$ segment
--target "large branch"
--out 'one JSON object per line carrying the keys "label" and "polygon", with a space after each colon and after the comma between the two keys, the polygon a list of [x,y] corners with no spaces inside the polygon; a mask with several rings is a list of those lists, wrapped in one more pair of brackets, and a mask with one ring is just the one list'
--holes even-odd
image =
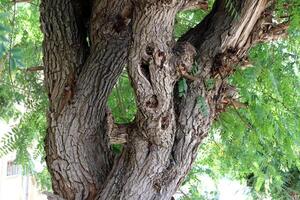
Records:
{"label": "large branch", "polygon": [[93,199],[105,181],[112,166],[113,154],[111,150],[107,133],[109,128],[106,122],[105,110],[108,97],[127,60],[127,50],[130,38],[129,33],[128,23],[125,23],[129,16],[123,16],[127,1],[109,0],[93,1],[93,13],[88,13],[91,9],[89,1],[78,0],[74,1],[64,0],[60,1],[44,0],[41,5],[42,29],[45,37],[43,47],[44,51],[45,83],[49,93],[50,109],[48,133],[46,139],[47,165],[52,176],[52,180],[54,193],[67,199]]}
{"label": "large branch", "polygon": [[[113,168],[103,190],[99,194],[99,199],[126,199],[130,200],[137,199],[170,199],[159,195],[160,188],[156,187],[158,183],[163,171],[169,164],[170,151],[174,140],[174,131],[176,127],[173,108],[172,91],[174,84],[178,78],[174,65],[179,62],[174,54],[170,45],[172,37],[175,15],[181,7],[182,2],[162,0],[156,1],[145,0],[141,1],[136,0],[133,15],[132,21],[133,41],[130,47],[128,70],[136,96],[138,108],[138,113],[128,134],[128,141],[121,155],[115,163]],[[182,52],[188,52],[183,49]]]}
{"label": "large branch", "polygon": [[[203,78],[209,76],[217,55],[221,54],[224,38],[223,34],[228,34],[230,30],[241,26],[249,26],[257,20],[261,13],[259,10],[262,0],[254,1],[254,8],[250,1],[245,1],[242,7],[239,3],[237,8],[242,8],[241,17],[237,19],[225,11],[225,1],[217,1],[213,10],[200,26],[192,34],[188,33],[177,45],[170,47],[169,41],[171,40],[175,14],[181,7],[173,1],[169,1],[169,5],[165,5],[167,1],[140,1],[139,7],[134,12],[132,25],[134,36],[130,51],[128,70],[136,96],[138,108],[138,113],[135,119],[133,128],[128,135],[128,141],[112,170],[104,188],[99,194],[99,199],[170,199],[172,194],[178,187],[188,171],[196,155],[197,147],[206,135],[214,116],[214,109],[209,102],[215,94],[206,90]],[[198,49],[199,72],[194,80],[187,80],[189,87],[186,96],[180,100],[175,112],[174,108],[173,89],[180,76],[187,77],[185,72],[190,72],[190,59],[194,54],[194,48],[185,41],[189,42]],[[246,25],[242,25],[247,19],[251,22]],[[207,114],[202,108],[207,106]]]}
{"label": "large branch", "polygon": [[[178,187],[191,165],[196,155],[197,146],[206,135],[217,110],[216,105],[220,100],[220,92],[230,89],[223,84],[224,66],[243,59],[254,38],[253,32],[266,5],[267,0],[253,0],[235,1],[238,17],[229,12],[225,5],[226,0],[217,0],[212,11],[200,24],[183,36],[175,46],[171,43],[175,16],[187,1],[152,0],[132,1],[104,0],[94,1],[94,6],[89,23],[69,19],[64,22],[62,10],[75,18],[74,13],[79,13],[79,16],[89,16],[81,12],[84,5],[62,0],[69,6],[63,5],[55,6],[57,2],[44,0],[47,4],[44,13],[45,53],[46,83],[49,89],[52,113],[47,140],[47,162],[52,172],[55,193],[67,199],[94,199],[96,194],[101,199],[170,199],[172,194]],[[115,125],[106,111],[107,97],[126,63],[137,99],[138,113],[131,126]],[[185,96],[173,98],[175,91],[171,91],[180,77],[186,78],[191,69],[191,61],[197,48],[198,54],[197,60],[198,71],[192,79],[188,79],[188,90]],[[107,133],[126,136],[127,142],[121,155],[115,158],[115,162],[112,167],[113,156],[109,146],[109,139]],[[88,57],[84,55],[86,51],[79,48],[81,44],[80,37],[89,33],[90,52]],[[206,89],[205,81],[212,78],[217,80],[214,89]],[[62,107],[58,96],[67,97],[67,101]],[[132,26],[132,36],[128,25]],[[88,32],[83,28],[89,25]],[[56,19],[48,21],[47,17]],[[72,34],[79,35],[72,38]],[[128,48],[130,53],[127,58]],[[67,91],[72,91],[71,96]],[[75,74],[68,78],[71,73]]]}
{"label": "large branch", "polygon": [[[168,146],[172,144],[172,135],[168,133],[172,129],[173,117],[173,113],[169,111],[172,106],[172,91],[174,84],[177,79],[176,71],[171,60],[173,56],[168,43],[172,37],[175,16],[181,6],[180,1],[166,1],[168,0],[152,1],[147,0],[143,1],[137,1],[139,5],[140,9],[135,11],[133,18],[133,29],[135,36],[130,50],[128,70],[129,75],[136,94],[138,109],[137,121],[141,126],[145,126],[145,131],[141,131],[140,134],[152,143],[157,145]],[[165,129],[160,129],[164,120],[168,124]],[[151,131],[146,128],[151,123]]]}
{"label": "large branch", "polygon": [[43,71],[44,70],[44,66],[33,66],[35,67],[30,67],[25,69],[24,71],[29,72],[34,72]]}
{"label": "large branch", "polygon": [[[217,0],[212,10],[205,18],[202,22],[182,36],[179,40],[180,42],[185,41],[189,42],[196,47],[198,52],[197,61],[198,72],[196,74],[198,81],[189,82],[189,88],[186,97],[182,98],[175,97],[178,107],[178,120],[182,127],[177,136],[180,142],[181,138],[185,138],[180,134],[192,134],[191,137],[198,141],[202,138],[205,131],[198,132],[194,135],[190,126],[186,126],[186,123],[192,123],[187,119],[193,119],[198,121],[198,125],[210,124],[216,113],[216,106],[219,102],[221,96],[220,92],[224,92],[225,88],[224,81],[229,70],[223,70],[224,66],[242,61],[247,52],[254,42],[252,36],[255,27],[260,26],[257,23],[262,16],[263,11],[267,8],[268,0],[254,0],[232,1],[235,6],[235,13],[231,13],[226,6],[226,0]],[[204,82],[208,79],[214,79],[218,77],[215,81],[215,88],[208,90]],[[199,109],[199,98],[201,97],[203,106],[206,107],[207,111]],[[192,151],[194,145],[190,145],[186,150]],[[178,157],[178,160],[185,162],[182,158]],[[184,145],[189,145],[188,141],[185,141]],[[193,129],[198,130],[198,127],[193,127]],[[221,75],[216,77],[216,73]],[[185,152],[188,154],[192,152]]]}
{"label": "large branch", "polygon": [[77,20],[77,14],[71,1],[65,0],[60,1],[44,0],[41,3],[41,26],[44,34],[43,51],[44,56],[43,58],[45,65],[45,84],[47,88],[50,100],[50,106],[51,112],[57,115],[60,113],[64,105],[65,100],[70,94],[74,88],[77,75],[76,71],[81,68],[85,61],[87,56],[87,45],[85,33],[81,31],[81,28]]}
{"label": "large branch", "polygon": [[[181,37],[178,41],[186,41],[195,46],[198,52],[197,63],[198,70],[197,74],[199,81],[192,82],[189,86],[196,89],[193,90],[194,95],[187,95],[187,99],[182,99],[182,101],[192,101],[192,97],[195,101],[198,95],[204,95],[203,97],[208,105],[213,105],[218,104],[221,96],[220,91],[224,91],[224,83],[226,82],[225,78],[233,72],[232,65],[235,65],[239,63],[247,63],[247,53],[253,44],[263,40],[272,29],[266,29],[269,31],[264,31],[265,17],[266,8],[271,8],[267,0],[257,0],[253,1],[249,0],[239,1],[231,1],[235,7],[235,11],[229,10],[226,5],[227,0],[217,0],[210,14],[200,23]],[[203,85],[207,79],[215,79],[215,85],[214,89],[210,91],[206,91],[205,84]],[[214,107],[210,107],[210,111],[215,115],[216,108]],[[275,35],[283,35],[277,31]]]}
{"label": "large branch", "polygon": [[[229,93],[230,87],[226,82],[226,77],[232,72],[231,65],[241,62],[245,62],[244,60],[250,47],[262,37],[254,37],[258,27],[262,25],[259,19],[263,17],[263,13],[268,6],[268,0],[252,0],[234,1],[236,6],[236,13],[230,13],[226,6],[226,0],[217,0],[212,10],[199,25],[189,31],[179,39],[179,42],[189,42],[197,49],[198,53],[196,61],[198,71],[195,76],[198,79],[192,80],[187,80],[188,86],[187,93],[179,98],[176,87],[174,93],[178,95],[174,99],[176,109],[177,123],[177,130],[172,153],[175,165],[168,170],[165,174],[177,174],[177,177],[182,177],[187,173],[196,157],[198,146],[208,133],[210,126],[217,114],[218,110],[218,106],[224,98],[229,98]],[[214,88],[208,88],[205,81],[213,79],[215,83]],[[183,180],[179,178],[175,178],[170,181],[178,187]],[[162,192],[168,193],[171,188],[166,188]]]}

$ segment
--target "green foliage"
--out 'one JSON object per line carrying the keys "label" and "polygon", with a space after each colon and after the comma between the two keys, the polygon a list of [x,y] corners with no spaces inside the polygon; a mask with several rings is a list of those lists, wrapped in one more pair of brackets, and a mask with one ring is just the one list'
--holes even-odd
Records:
{"label": "green foliage", "polygon": [[188,85],[187,87],[187,84],[186,79],[183,78],[179,80],[178,85],[178,92],[180,97],[182,97],[186,95]]}
{"label": "green foliage", "polygon": [[127,123],[133,120],[135,116],[136,112],[136,107],[134,93],[132,88],[131,87],[130,82],[128,76],[126,72],[123,72],[123,73],[119,79],[112,92],[109,98],[108,103],[109,106],[112,111],[114,117],[116,122],[119,123]]}
{"label": "green foliage", "polygon": [[[255,67],[244,70],[238,70],[231,79],[231,84],[237,85],[240,95],[240,101],[249,104],[248,108],[239,110],[230,109],[223,113],[215,124],[210,137],[200,150],[200,156],[194,168],[201,166],[209,167],[215,179],[229,174],[233,177],[240,180],[247,180],[249,187],[253,188],[254,199],[270,196],[274,199],[291,199],[291,195],[300,194],[299,182],[299,162],[300,130],[299,121],[300,89],[299,47],[300,43],[299,25],[300,13],[295,1],[279,1],[276,6],[278,19],[286,20],[287,15],[291,21],[288,40],[273,43],[269,45],[260,45],[251,50],[250,58]],[[182,27],[178,28],[176,33],[180,35],[180,30],[185,30],[194,26],[201,17],[197,19],[190,15],[189,26],[184,20],[189,19],[183,15],[179,15],[183,21]],[[209,174],[199,171],[196,177],[193,170],[184,183],[194,182],[202,174]],[[225,7],[236,17],[233,1],[228,0]],[[199,191],[191,191],[182,199],[199,199],[192,196],[199,195]],[[199,98],[198,104],[201,109],[203,104]],[[209,90],[210,80],[206,82]]]}
{"label": "green foliage", "polygon": [[214,191],[206,191],[205,189],[207,188],[205,184],[207,183],[205,183],[200,180],[202,175],[204,175],[209,176],[214,178],[216,176],[212,173],[214,172],[208,168],[197,163],[200,161],[196,161],[193,168],[192,168],[190,172],[182,184],[182,188],[188,187],[188,191],[187,193],[182,191],[182,189],[179,190],[179,194],[181,193],[182,198],[180,199],[185,200],[190,200],[194,199],[201,200],[213,200],[218,199],[218,192]]}
{"label": "green foliage", "polygon": [[226,0],[225,4],[226,10],[230,16],[234,17],[232,18],[236,18],[240,15],[239,14],[236,8],[237,7],[236,3],[237,5],[237,2],[233,0]]}
{"label": "green foliage", "polygon": [[248,108],[239,110],[233,109],[229,109],[224,113],[220,117],[216,122],[212,131],[212,135],[201,149],[202,153],[199,162],[202,166],[207,166],[221,177],[230,174],[237,179],[249,181],[249,186],[253,188],[253,194],[255,198],[260,198],[264,195],[270,196],[274,199],[288,199],[291,194],[300,194],[298,179],[294,177],[299,177],[300,161],[300,128],[299,124],[300,98],[299,88],[300,80],[299,67],[300,59],[299,55],[300,39],[299,34],[297,37],[298,30],[295,31],[288,40],[276,42],[268,45],[259,45],[251,50],[250,57],[254,67],[243,70],[239,70],[230,78],[231,84],[236,85],[239,91],[240,97],[240,101],[247,102]]}
{"label": "green foliage", "polygon": [[[205,16],[208,12],[207,11],[199,10],[186,10],[188,11],[184,11],[177,14],[176,19],[176,24],[174,34],[175,38],[178,38],[186,32],[191,28],[197,25]],[[213,2],[211,1],[209,1],[209,7],[211,8]]]}
{"label": "green foliage", "polygon": [[197,103],[198,107],[201,111],[201,112],[204,116],[208,116],[209,114],[209,108],[204,98],[205,97],[199,96],[197,99]]}
{"label": "green foliage", "polygon": [[[204,194],[201,188],[202,183],[198,179],[201,174],[210,175],[215,181],[226,174],[242,181],[246,181],[253,191],[254,199],[258,199],[266,195],[270,196],[274,199],[289,199],[290,195],[299,194],[300,188],[299,178],[300,160],[300,123],[299,119],[300,103],[300,33],[299,29],[300,11],[296,5],[296,1],[287,1],[279,0],[276,6],[278,19],[287,17],[292,18],[289,39],[266,45],[259,45],[251,50],[250,57],[254,67],[243,70],[238,70],[230,79],[231,84],[237,86],[240,94],[240,101],[247,103],[248,107],[240,110],[230,109],[223,113],[215,124],[210,135],[199,151],[199,157],[183,185],[189,187],[189,191],[183,195],[183,199],[217,199],[218,193]],[[22,165],[26,173],[31,173],[35,175],[42,190],[50,190],[51,186],[49,175],[46,169],[39,173],[35,171],[34,164],[35,160],[44,160],[43,140],[45,135],[47,99],[43,85],[43,75],[39,73],[28,73],[24,70],[29,67],[41,65],[42,54],[41,49],[42,35],[39,28],[39,22],[38,1],[34,1],[30,4],[19,4],[15,6],[8,0],[1,0],[0,5],[0,119],[7,121],[17,121],[18,123],[11,131],[2,137],[0,148],[0,156],[13,151],[17,151],[17,162]],[[118,81],[109,99],[108,103],[117,123],[126,123],[133,120],[137,111],[134,94],[125,71]],[[197,10],[180,12],[176,17],[175,38],[179,37],[204,18],[207,12]],[[187,86],[186,79],[181,79],[178,84],[179,96],[186,96]],[[204,114],[208,114],[208,109],[203,97],[198,97],[197,106]],[[237,17],[235,6],[232,0],[227,0],[226,7],[231,15]],[[214,85],[214,80],[206,80],[205,84],[208,90]],[[119,153],[123,145],[113,145],[114,153]],[[289,9],[282,9],[285,4],[289,4]]]}
{"label": "green foliage", "polygon": [[[27,73],[24,68],[41,65],[42,54],[41,49],[42,35],[39,28],[39,11],[38,2],[33,0],[31,4],[19,4],[15,5],[10,1],[0,1],[0,119],[7,122],[14,121],[19,123],[12,128],[11,132],[7,133],[1,138],[0,145],[0,156],[13,151],[17,151],[17,163],[22,165],[23,173],[30,174],[34,174],[37,176],[46,176],[45,173],[36,174],[34,164],[38,160],[44,162],[44,140],[46,124],[46,119],[47,99],[43,84],[43,75],[39,73]],[[40,184],[44,184],[43,180]]]}
{"label": "green foliage", "polygon": [[50,175],[46,167],[40,172],[36,173],[35,174],[34,176],[37,181],[39,188],[42,191],[52,191],[52,188]]}
{"label": "green foliage", "polygon": [[121,154],[123,145],[121,144],[113,144],[112,147],[113,152],[116,154]]}

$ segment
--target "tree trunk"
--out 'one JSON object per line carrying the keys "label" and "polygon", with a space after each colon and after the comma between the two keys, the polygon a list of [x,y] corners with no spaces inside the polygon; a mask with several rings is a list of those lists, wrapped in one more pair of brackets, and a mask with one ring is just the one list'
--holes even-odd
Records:
{"label": "tree trunk", "polygon": [[[41,4],[41,20],[44,37],[44,49],[45,83],[48,90],[50,100],[46,143],[47,165],[51,174],[54,194],[51,198],[77,199],[133,200],[142,199],[171,199],[188,172],[196,156],[198,146],[208,133],[211,124],[219,112],[225,108],[224,99],[229,97],[226,92],[229,87],[225,79],[232,71],[228,71],[226,67],[243,61],[250,46],[262,38],[262,34],[254,34],[253,30],[261,30],[263,22],[262,12],[266,12],[268,0],[255,0],[233,1],[238,18],[227,11],[225,0],[217,0],[210,14],[198,25],[189,31],[176,42],[173,38],[174,21],[176,13],[198,3],[203,5],[206,1],[166,0],[96,0],[92,1],[76,0],[43,0]],[[107,99],[125,65],[135,92],[138,110],[135,120],[126,126],[114,124],[110,113],[106,107]],[[118,156],[114,155],[110,146],[113,137],[120,135],[128,135],[122,153]],[[183,96],[178,93],[178,82],[185,78],[189,88]],[[207,88],[205,82],[209,79],[215,79],[214,88]],[[190,74],[195,59],[197,64],[195,76]]]}

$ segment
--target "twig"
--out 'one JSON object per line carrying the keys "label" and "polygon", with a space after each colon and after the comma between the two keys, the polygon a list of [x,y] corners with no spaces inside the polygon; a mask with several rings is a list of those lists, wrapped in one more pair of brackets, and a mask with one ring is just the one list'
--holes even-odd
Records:
{"label": "twig", "polygon": [[11,1],[15,4],[20,3],[29,3],[30,4],[38,7],[38,5],[34,3],[30,0],[13,0]]}
{"label": "twig", "polygon": [[241,115],[235,107],[234,106],[234,110],[237,115],[246,126],[247,128],[252,129],[253,129],[253,125],[248,121],[248,118],[246,122],[246,119],[242,116]]}
{"label": "twig", "polygon": [[184,197],[190,200],[192,199],[184,192],[180,189],[179,188],[179,192],[184,195]]}
{"label": "twig", "polygon": [[35,67],[30,67],[25,69],[26,72],[35,72],[44,70],[44,66],[33,66]]}
{"label": "twig", "polygon": [[10,40],[9,47],[8,61],[9,63],[8,67],[9,77],[12,87],[14,84],[12,79],[11,70],[11,59],[12,47],[14,32],[15,21],[16,11],[16,6],[14,3],[13,12],[13,18],[11,23],[12,27]]}

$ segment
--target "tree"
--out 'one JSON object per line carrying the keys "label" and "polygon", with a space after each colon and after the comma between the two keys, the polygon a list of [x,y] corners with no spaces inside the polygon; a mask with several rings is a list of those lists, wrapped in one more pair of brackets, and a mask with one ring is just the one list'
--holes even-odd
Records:
{"label": "tree", "polygon": [[[55,195],[67,199],[170,199],[186,176],[196,156],[198,146],[206,136],[213,121],[227,106],[244,107],[244,103],[237,101],[235,90],[226,80],[235,70],[233,66],[240,65],[244,66],[248,64],[247,54],[250,47],[256,43],[276,39],[285,35],[288,24],[285,20],[273,20],[274,2],[263,0],[247,1],[217,0],[209,14],[197,25],[183,35],[176,41],[173,36],[176,12],[192,8],[196,5],[206,9],[206,1],[169,1],[163,0],[151,1],[147,0],[137,1],[77,1],[73,2],[65,0],[57,1],[44,0],[41,4],[41,21],[44,38],[43,49],[44,72],[49,101],[48,124],[46,143],[47,165],[52,177],[53,188]],[[108,97],[125,66],[127,70],[135,93],[138,110],[134,120],[126,124],[117,124],[107,106]],[[121,155],[116,155],[111,148],[111,143],[125,142]]]}
{"label": "tree", "polygon": [[[272,39],[285,33],[287,24],[282,23],[273,27],[270,2],[261,0],[253,1],[217,1],[209,15],[198,25],[185,34],[175,43],[172,35],[176,13],[189,5],[191,1],[106,1],[92,2],[48,1],[41,2],[41,18],[44,37],[43,51],[44,55],[45,79],[50,104],[46,142],[47,165],[51,173],[54,193],[66,199],[170,199],[187,173],[196,155],[196,150],[202,139],[206,136],[210,126],[220,109],[220,105],[231,103],[231,88],[224,79],[232,71],[231,66],[240,62],[246,62],[246,54],[251,45],[262,40]],[[113,123],[111,115],[107,109],[107,99],[125,64],[135,92],[138,109],[134,122],[118,125]],[[127,135],[126,144],[120,156],[114,156],[110,148],[110,135],[115,136],[119,134]],[[181,77],[188,78],[188,90],[183,97],[176,92],[176,84]],[[212,77],[216,83],[212,89],[208,89],[204,82]],[[226,4],[231,5],[234,12],[230,13]],[[196,73],[189,79],[193,67]],[[196,61],[194,66],[194,56]]]}

